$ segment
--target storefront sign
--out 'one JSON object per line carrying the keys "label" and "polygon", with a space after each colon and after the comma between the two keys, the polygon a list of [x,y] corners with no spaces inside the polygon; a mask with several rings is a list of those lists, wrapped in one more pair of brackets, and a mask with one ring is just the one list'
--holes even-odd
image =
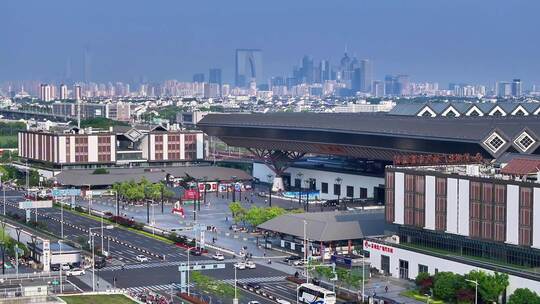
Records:
{"label": "storefront sign", "polygon": [[364,241],[364,249],[372,249],[388,253],[393,253],[394,248],[376,243],[367,241]]}

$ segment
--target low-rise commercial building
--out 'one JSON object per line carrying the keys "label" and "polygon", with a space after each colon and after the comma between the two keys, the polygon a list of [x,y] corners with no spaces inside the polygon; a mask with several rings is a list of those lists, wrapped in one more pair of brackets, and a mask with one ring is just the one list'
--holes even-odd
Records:
{"label": "low-rise commercial building", "polygon": [[109,129],[94,129],[90,128],[80,129],[75,127],[67,128],[55,128],[47,130],[37,129],[31,129],[19,132],[18,137],[18,145],[19,157],[30,161],[43,163],[55,168],[68,167],[90,168],[94,167],[142,165],[150,163],[155,165],[164,164],[176,164],[204,160],[205,154],[204,133],[197,131],[188,131],[173,127],[169,128],[157,124],[157,126],[116,126]]}
{"label": "low-rise commercial building", "polygon": [[[507,174],[508,170],[489,164],[408,166],[387,166],[386,177],[386,221],[395,226],[396,234],[392,237],[364,242],[364,249],[370,252],[371,265],[392,276],[407,279],[414,279],[419,272],[428,272],[432,274],[442,271],[466,273],[474,269],[503,272],[510,275],[509,294],[518,287],[527,287],[540,292],[540,277],[537,273],[540,263],[540,225],[536,225],[540,220],[540,183],[535,179]],[[519,166],[525,166],[531,162],[519,162]],[[523,168],[522,172],[531,172]]]}

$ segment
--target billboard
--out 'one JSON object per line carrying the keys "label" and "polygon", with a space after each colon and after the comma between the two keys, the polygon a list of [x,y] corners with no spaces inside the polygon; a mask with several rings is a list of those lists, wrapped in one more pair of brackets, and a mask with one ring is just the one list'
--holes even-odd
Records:
{"label": "billboard", "polygon": [[28,209],[47,208],[52,208],[52,204],[53,204],[51,200],[45,200],[35,201],[25,200],[27,201],[23,201],[19,202],[19,209]]}
{"label": "billboard", "polygon": [[79,189],[52,189],[52,196],[56,197],[71,196],[80,196],[81,194],[81,190]]}

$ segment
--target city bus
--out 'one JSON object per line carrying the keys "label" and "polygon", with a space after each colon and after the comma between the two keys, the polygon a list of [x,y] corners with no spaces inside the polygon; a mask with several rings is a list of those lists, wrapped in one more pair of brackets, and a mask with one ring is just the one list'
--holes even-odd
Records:
{"label": "city bus", "polygon": [[335,293],[319,286],[309,283],[304,283],[299,286],[297,294],[298,294],[298,300],[300,303],[315,304],[336,304],[336,297]]}

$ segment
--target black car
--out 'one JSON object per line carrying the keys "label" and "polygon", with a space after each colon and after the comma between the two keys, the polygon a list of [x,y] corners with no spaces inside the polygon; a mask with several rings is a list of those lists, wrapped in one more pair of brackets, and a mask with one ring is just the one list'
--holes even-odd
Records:
{"label": "black car", "polygon": [[249,288],[253,288],[251,289],[257,290],[261,288],[260,284],[254,282],[250,282],[245,285]]}
{"label": "black car", "polygon": [[300,257],[295,255],[291,255],[291,256],[285,258],[283,261],[287,263],[290,263],[294,261],[299,260],[302,258]]}
{"label": "black car", "polygon": [[311,281],[312,284],[318,286],[320,286],[321,281],[320,280],[316,278],[312,278]]}
{"label": "black car", "polygon": [[195,250],[191,250],[190,253],[191,255],[196,256],[201,256],[202,254],[202,250],[200,249],[193,249]]}
{"label": "black car", "polygon": [[60,264],[51,264],[50,266],[50,270],[53,271],[59,271],[60,269]]}

